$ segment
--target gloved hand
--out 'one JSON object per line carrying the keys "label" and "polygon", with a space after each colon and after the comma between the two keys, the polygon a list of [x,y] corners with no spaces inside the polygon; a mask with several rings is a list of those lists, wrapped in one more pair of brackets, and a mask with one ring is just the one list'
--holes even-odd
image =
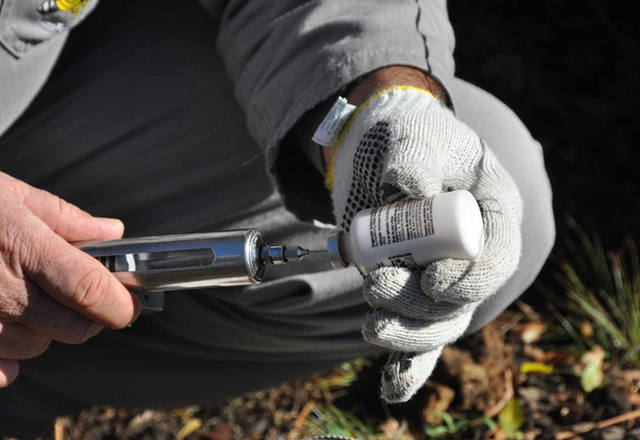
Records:
{"label": "gloved hand", "polygon": [[364,284],[364,296],[373,309],[366,317],[362,330],[366,341],[392,350],[382,376],[381,395],[387,402],[402,402],[408,400],[424,383],[431,373],[444,345],[453,342],[465,332],[478,305],[498,290],[514,272],[518,264],[521,246],[520,226],[522,214],[522,202],[514,182],[490,149],[475,132],[455,118],[454,114],[425,90],[407,86],[395,86],[376,95],[360,105],[341,134],[328,178],[331,182],[334,211],[339,227],[348,232],[352,217],[359,211],[401,199],[421,199],[445,191],[463,189],[470,191],[479,203],[484,223],[484,248],[474,261],[448,259],[437,261],[418,271],[394,267],[384,267],[367,274]]}

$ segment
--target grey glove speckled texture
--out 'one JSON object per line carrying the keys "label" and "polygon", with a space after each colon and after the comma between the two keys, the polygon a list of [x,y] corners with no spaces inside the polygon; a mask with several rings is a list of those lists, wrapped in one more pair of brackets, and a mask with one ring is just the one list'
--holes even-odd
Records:
{"label": "grey glove speckled texture", "polygon": [[415,88],[400,86],[383,92],[358,108],[339,145],[333,170],[333,192],[334,212],[340,227],[348,232],[352,217],[361,210],[402,199],[422,199],[445,191],[463,189],[470,191],[478,202],[482,213],[484,228],[484,248],[474,261],[451,259],[438,260],[416,273],[404,268],[384,267],[367,274],[364,286],[364,296],[373,309],[366,317],[362,330],[364,338],[371,343],[393,350],[383,373],[381,391],[382,397],[389,402],[405,402],[422,386],[433,370],[443,346],[456,340],[466,331],[477,305],[497,291],[517,268],[521,249],[522,202],[514,182],[490,149],[473,130],[458,120],[455,115],[427,92]]}

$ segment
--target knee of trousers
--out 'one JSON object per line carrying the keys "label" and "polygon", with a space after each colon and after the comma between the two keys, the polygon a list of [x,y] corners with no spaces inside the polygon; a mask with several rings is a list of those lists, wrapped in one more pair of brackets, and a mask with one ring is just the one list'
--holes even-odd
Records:
{"label": "knee of trousers", "polygon": [[452,89],[458,118],[475,130],[487,143],[515,181],[523,201],[523,219],[521,227],[522,239],[522,250],[517,270],[497,292],[479,306],[466,333],[474,332],[492,320],[528,288],[533,282],[542,268],[552,249],[555,238],[555,223],[552,204],[552,192],[548,176],[544,164],[544,159],[541,145],[533,138],[526,127],[513,111],[494,96],[479,88],[461,80],[455,80]]}

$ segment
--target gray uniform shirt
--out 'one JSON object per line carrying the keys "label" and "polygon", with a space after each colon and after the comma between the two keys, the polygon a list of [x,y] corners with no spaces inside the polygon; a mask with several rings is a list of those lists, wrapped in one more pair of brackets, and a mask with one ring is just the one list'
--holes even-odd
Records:
{"label": "gray uniform shirt", "polygon": [[[413,66],[430,71],[446,86],[454,75],[453,57],[454,39],[444,0],[320,0],[308,1],[294,0],[260,1],[228,0],[200,0],[213,17],[212,26],[219,26],[217,48],[224,60],[228,74],[235,87],[235,96],[245,111],[249,132],[266,153],[267,165],[272,171],[279,142],[307,111],[336,93],[361,76],[380,67],[397,64]],[[93,0],[74,18],[67,12],[44,17],[35,10],[42,0],[0,0],[0,77],[3,101],[0,107],[0,135],[21,114],[43,84],[54,63],[70,28],[82,20],[95,6],[98,0]]]}
{"label": "gray uniform shirt", "polygon": [[[44,181],[48,190],[75,201],[90,212],[125,217],[129,235],[184,232],[256,226],[271,242],[287,241],[315,247],[323,245],[326,229],[298,221],[281,203],[281,192],[268,189],[267,175],[274,181],[277,150],[285,136],[307,111],[334,95],[362,75],[386,65],[403,64],[431,71],[446,85],[453,74],[453,34],[447,18],[445,3],[440,1],[300,0],[254,1],[201,1],[212,17],[211,25],[217,32],[217,49],[234,88],[233,93],[222,92],[215,108],[206,110],[217,120],[215,153],[186,150],[189,143],[160,149],[154,139],[117,143],[117,147],[109,147],[109,139],[122,139],[128,132],[112,133],[118,126],[79,126],[81,116],[68,115],[76,130],[92,131],[79,148],[62,144],[66,138],[59,125],[49,127],[44,120],[40,129],[49,131],[50,148],[9,138],[4,147],[17,149],[7,153],[2,170],[28,169],[21,177],[34,185]],[[156,339],[147,334],[127,336],[129,341],[172,351],[169,334],[181,336],[194,344],[182,344],[180,350],[204,357],[215,355],[225,359],[268,356],[277,352],[279,360],[305,352],[308,359],[345,358],[374,348],[363,343],[358,330],[367,307],[360,294],[361,276],[353,269],[334,272],[326,261],[317,260],[306,264],[271,270],[269,282],[257,286],[190,295],[169,295],[164,314],[146,320]],[[17,10],[15,0],[4,0],[0,12],[12,39],[23,44],[24,51],[0,58],[0,63],[13,73],[11,103],[0,112],[0,128],[5,129],[24,111],[51,69],[70,27],[78,23],[90,10],[73,18],[69,12],[42,16],[34,12],[41,0],[21,0]],[[179,172],[159,179],[148,166],[135,172],[128,157],[180,157],[185,166]],[[192,186],[197,179],[210,182],[209,191],[202,191],[200,199],[190,190],[188,198],[176,199],[171,191]],[[151,108],[140,116],[142,124],[163,117]],[[89,82],[78,85],[77,98],[92,91]],[[243,109],[246,126],[239,120],[232,94]],[[266,176],[249,170],[266,162]],[[211,81],[225,87],[226,82],[210,71]],[[39,28],[50,27],[52,22],[60,23],[55,31],[40,32]],[[109,191],[99,200],[92,196],[108,185]],[[215,329],[216,339],[198,329]],[[29,164],[38,161],[47,165],[29,169]],[[162,126],[154,127],[155,136],[161,136]],[[255,144],[242,133],[247,128]],[[91,182],[91,187],[81,187],[78,182]],[[56,108],[66,111],[63,100]],[[151,187],[139,185],[143,182],[153,182]],[[27,74],[17,75],[24,68]]]}

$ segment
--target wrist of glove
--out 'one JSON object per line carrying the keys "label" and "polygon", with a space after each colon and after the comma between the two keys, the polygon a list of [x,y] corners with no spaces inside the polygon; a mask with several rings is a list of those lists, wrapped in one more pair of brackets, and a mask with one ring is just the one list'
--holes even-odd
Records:
{"label": "wrist of glove", "polygon": [[406,401],[424,384],[434,368],[443,346],[454,341],[465,332],[478,305],[497,291],[515,271],[519,260],[521,245],[520,225],[522,214],[522,202],[514,182],[486,144],[474,131],[460,121],[427,91],[407,86],[396,86],[377,94],[358,107],[341,134],[328,177],[332,190],[335,217],[340,228],[348,232],[352,217],[363,209],[379,206],[398,200],[428,198],[445,191],[463,189],[471,192],[480,206],[484,228],[484,248],[474,261],[451,259],[438,260],[417,272],[398,267],[383,267],[367,274],[364,285],[364,296],[373,309],[365,319],[362,330],[365,341],[393,350],[382,375],[381,390],[382,398],[392,403]]}

